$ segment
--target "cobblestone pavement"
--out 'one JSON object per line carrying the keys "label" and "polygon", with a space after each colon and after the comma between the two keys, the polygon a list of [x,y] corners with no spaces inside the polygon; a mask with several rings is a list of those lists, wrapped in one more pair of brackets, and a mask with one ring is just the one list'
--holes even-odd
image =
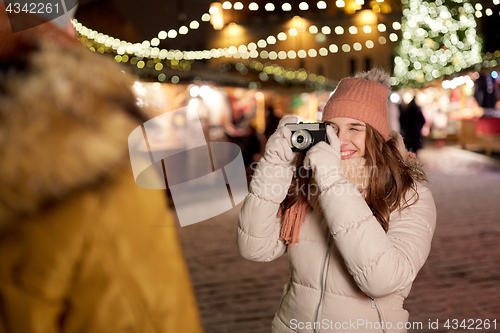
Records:
{"label": "cobblestone pavement", "polygon": [[[410,329],[409,332],[466,332],[472,331],[459,326],[463,319],[469,320],[465,323],[469,328],[483,327],[482,332],[500,332],[500,162],[478,154],[451,147],[438,149],[431,148],[423,150],[418,154],[428,174],[438,213],[437,227],[430,256],[414,283],[412,291],[404,306],[410,313],[410,322],[423,324],[421,329]],[[234,333],[251,333],[269,332],[272,319],[277,308],[284,285],[288,279],[288,264],[285,256],[271,263],[255,263],[244,260],[239,256],[235,243],[237,222],[240,205],[230,211],[206,221],[178,229],[185,256],[187,260],[196,294],[204,327],[207,333],[229,332]],[[484,319],[496,320],[497,330],[478,325]],[[443,326],[449,318],[451,327],[447,329]],[[453,329],[453,319],[458,319],[458,325]],[[437,323],[437,327],[429,328],[429,322]]]}

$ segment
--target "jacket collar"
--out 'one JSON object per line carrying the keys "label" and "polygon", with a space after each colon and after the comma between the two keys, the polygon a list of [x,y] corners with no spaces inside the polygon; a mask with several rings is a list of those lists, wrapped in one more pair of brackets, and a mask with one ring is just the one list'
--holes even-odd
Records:
{"label": "jacket collar", "polygon": [[132,82],[131,78],[121,72],[117,64],[82,47],[69,48],[40,39],[36,41],[33,51],[26,55],[19,52],[19,58],[27,59],[22,67],[13,62],[3,62],[0,67],[0,155],[2,159],[0,166],[0,226],[22,214],[36,213],[45,204],[62,199],[77,189],[87,186],[111,174],[116,167],[127,163],[127,145],[128,135],[137,125],[137,120],[140,116],[135,104],[135,99],[130,89]]}

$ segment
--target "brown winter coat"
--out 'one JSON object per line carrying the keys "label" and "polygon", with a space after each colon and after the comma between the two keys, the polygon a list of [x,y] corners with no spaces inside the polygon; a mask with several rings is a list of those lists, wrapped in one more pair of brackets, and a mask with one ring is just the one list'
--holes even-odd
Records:
{"label": "brown winter coat", "polygon": [[[343,179],[319,195],[320,211],[311,210],[302,225],[298,243],[289,248],[280,238],[280,219],[276,217],[279,205],[285,197],[293,175],[289,168],[270,164],[262,158],[252,180],[250,193],[245,200],[240,215],[238,233],[238,245],[241,255],[248,260],[266,262],[272,261],[288,251],[291,277],[289,282],[285,285],[282,299],[272,324],[273,332],[406,332],[404,326],[408,319],[408,313],[403,307],[403,303],[418,272],[428,257],[436,220],[436,211],[431,193],[423,184],[417,184],[418,202],[400,213],[396,211],[391,214],[388,233],[384,231],[354,184]],[[412,191],[407,197],[411,197],[416,193]]]}
{"label": "brown winter coat", "polygon": [[127,332],[178,332],[194,333],[202,331],[196,304],[186,265],[182,255],[173,219],[168,210],[164,193],[140,188],[135,184],[128,157],[127,138],[131,131],[140,124],[129,77],[121,72],[117,64],[80,46],[68,48],[31,35],[25,48],[11,51],[7,57],[0,58],[0,157],[0,296],[0,332],[90,332],[94,333]]}

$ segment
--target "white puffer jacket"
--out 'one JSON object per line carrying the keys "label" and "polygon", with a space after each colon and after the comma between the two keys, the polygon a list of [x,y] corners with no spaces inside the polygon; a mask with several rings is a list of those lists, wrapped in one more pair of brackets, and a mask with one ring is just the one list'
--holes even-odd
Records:
{"label": "white puffer jacket", "polygon": [[[390,216],[389,229],[386,234],[353,183],[343,179],[319,195],[319,201],[323,214],[311,209],[302,225],[298,243],[289,248],[279,237],[280,229],[280,219],[276,217],[279,205],[284,199],[292,178],[292,168],[270,164],[262,158],[252,180],[250,192],[245,200],[240,213],[237,242],[240,254],[250,261],[267,262],[276,259],[288,251],[291,278],[285,286],[283,296],[272,324],[273,332],[406,332],[405,324],[408,320],[408,313],[403,307],[403,302],[408,295],[418,272],[424,264],[429,254],[436,221],[436,208],[430,190],[422,184],[417,185],[418,201],[401,212],[395,211]],[[407,196],[411,203],[417,198],[412,190]]]}

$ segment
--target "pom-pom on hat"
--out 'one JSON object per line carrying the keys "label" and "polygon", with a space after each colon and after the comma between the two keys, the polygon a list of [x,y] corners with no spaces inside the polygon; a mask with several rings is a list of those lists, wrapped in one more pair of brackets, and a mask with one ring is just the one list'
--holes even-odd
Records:
{"label": "pom-pom on hat", "polygon": [[[343,78],[339,83],[336,89],[325,105],[322,116],[322,121],[326,121],[332,118],[339,117],[353,118],[368,124],[384,137],[387,142],[390,130],[388,119],[387,101],[389,90],[384,84],[374,81],[362,78]],[[371,71],[363,76],[370,77]],[[380,73],[386,74],[379,70],[376,74],[380,76]]]}

